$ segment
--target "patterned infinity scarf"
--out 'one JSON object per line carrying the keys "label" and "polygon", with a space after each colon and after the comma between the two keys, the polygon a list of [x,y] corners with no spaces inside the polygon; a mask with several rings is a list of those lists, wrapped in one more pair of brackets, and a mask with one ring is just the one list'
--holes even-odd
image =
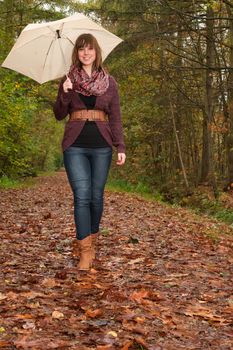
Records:
{"label": "patterned infinity scarf", "polygon": [[86,96],[94,95],[97,96],[103,95],[105,93],[109,86],[109,75],[102,69],[98,71],[98,70],[93,71],[91,77],[86,73],[84,69],[79,69],[74,65],[72,65],[68,74],[69,78],[70,78],[72,83],[73,83],[73,89],[78,92]]}

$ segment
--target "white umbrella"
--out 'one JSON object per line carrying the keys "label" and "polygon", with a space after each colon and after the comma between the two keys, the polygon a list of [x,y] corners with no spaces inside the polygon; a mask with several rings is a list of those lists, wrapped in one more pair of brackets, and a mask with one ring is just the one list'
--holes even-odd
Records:
{"label": "white umbrella", "polygon": [[59,20],[50,22],[27,25],[22,31],[19,37],[2,65],[4,67],[12,69],[29,77],[42,84],[42,83],[59,78],[67,73],[71,64],[71,57],[73,48],[76,40],[79,35],[85,33],[90,33],[95,36],[101,48],[103,60],[108,56],[108,54],[123,40],[105,29],[81,13]]}

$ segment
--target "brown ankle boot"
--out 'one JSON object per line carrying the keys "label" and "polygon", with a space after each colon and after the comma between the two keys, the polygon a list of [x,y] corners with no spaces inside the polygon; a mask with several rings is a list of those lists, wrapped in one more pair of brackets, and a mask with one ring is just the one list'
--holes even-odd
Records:
{"label": "brown ankle boot", "polygon": [[80,254],[80,260],[78,265],[78,269],[81,270],[89,270],[92,264],[92,235],[90,235],[83,239],[78,241],[79,242]]}
{"label": "brown ankle boot", "polygon": [[96,250],[97,242],[99,234],[99,232],[98,232],[96,233],[95,233],[91,235],[92,237],[92,259],[94,260],[96,256]]}

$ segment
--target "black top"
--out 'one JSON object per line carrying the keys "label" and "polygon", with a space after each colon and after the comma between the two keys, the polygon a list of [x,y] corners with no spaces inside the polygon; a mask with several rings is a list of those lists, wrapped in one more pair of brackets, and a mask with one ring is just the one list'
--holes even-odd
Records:
{"label": "black top", "polygon": [[[86,121],[84,126],[79,135],[71,146],[75,147],[92,148],[109,147],[109,145],[100,132],[95,122],[96,121]],[[86,96],[79,93],[79,96],[84,103],[87,109],[94,109],[96,101],[96,96],[92,95],[90,96]]]}

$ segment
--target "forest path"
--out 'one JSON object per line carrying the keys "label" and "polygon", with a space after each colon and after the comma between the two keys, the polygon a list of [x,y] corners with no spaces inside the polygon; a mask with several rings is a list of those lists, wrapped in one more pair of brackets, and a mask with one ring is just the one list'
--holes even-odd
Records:
{"label": "forest path", "polygon": [[223,234],[220,239],[214,241],[209,236],[215,236],[216,231],[227,231],[228,227],[213,220],[198,216],[185,209],[169,207],[163,204],[146,200],[131,194],[105,191],[105,208],[102,224],[102,234],[99,240],[99,256],[95,266],[89,273],[76,271],[77,262],[72,253],[72,242],[75,236],[73,219],[72,196],[65,173],[61,171],[52,176],[37,178],[35,186],[29,188],[5,190],[0,191],[1,200],[0,207],[0,279],[0,348],[8,350],[17,349],[45,350],[49,349],[102,350],[137,350],[141,349],[156,350],[200,350],[229,350],[233,348],[232,326],[233,318],[233,289],[232,279],[233,247],[232,236]]}

